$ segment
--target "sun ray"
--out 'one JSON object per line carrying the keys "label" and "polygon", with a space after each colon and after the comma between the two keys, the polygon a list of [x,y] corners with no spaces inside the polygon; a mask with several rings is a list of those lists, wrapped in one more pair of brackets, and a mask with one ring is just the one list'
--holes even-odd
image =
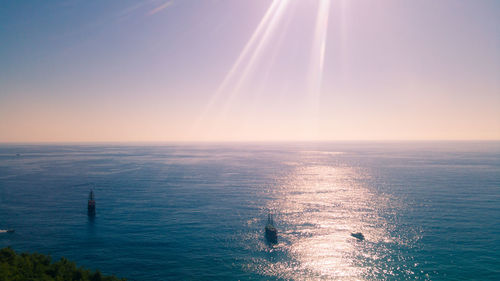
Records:
{"label": "sun ray", "polygon": [[310,81],[311,85],[311,89],[313,94],[319,94],[320,89],[322,80],[324,65],[327,36],[328,21],[330,10],[330,0],[319,0],[318,10],[315,27],[314,38],[311,57]]}
{"label": "sun ray", "polygon": [[318,132],[319,122],[319,108],[321,93],[321,88],[323,77],[325,57],[328,25],[331,0],[319,0],[315,26],[313,42],[312,47],[308,81],[309,94],[309,114],[312,122],[307,133],[311,137],[315,137]]}
{"label": "sun ray", "polygon": [[241,91],[243,86],[249,77],[255,69],[256,64],[260,59],[266,46],[269,45],[269,41],[276,36],[274,36],[276,30],[279,24],[282,20],[284,12],[290,0],[280,0],[279,5],[271,18],[258,42],[239,77],[235,85],[230,89],[228,89],[228,95],[226,99],[223,107],[219,114],[219,119],[224,119],[234,99]]}
{"label": "sun ray", "polygon": [[255,65],[262,53],[263,48],[269,43],[269,39],[272,34],[274,34],[278,24],[281,20],[285,9],[289,1],[290,0],[281,0],[277,9],[266,28],[262,36],[259,41],[257,47],[253,51],[253,53],[251,57],[248,61],[244,70],[234,88],[234,92],[238,92],[245,80],[253,69]]}
{"label": "sun ray", "polygon": [[232,100],[255,67],[255,65],[261,56],[264,48],[268,45],[269,41],[280,22],[285,9],[290,0],[273,0],[259,24],[247,43],[218,88],[212,96],[193,126],[193,130],[197,130],[201,122],[205,120],[207,116],[216,103],[222,100],[224,101],[223,110],[219,112],[219,119],[224,118],[224,115],[230,105]]}
{"label": "sun ray", "polygon": [[[214,126],[222,124],[227,116],[228,112],[236,97],[241,94],[242,90],[254,72],[265,51],[270,44],[271,40],[275,39],[277,30],[283,20],[285,12],[291,0],[273,0],[257,27],[232,66],[215,92],[212,96],[195,122],[191,131],[198,132],[199,126],[203,123],[206,133],[210,133],[210,130],[215,130]],[[309,124],[305,133],[308,137],[315,137],[319,128],[319,108],[325,60],[328,25],[331,1],[329,0],[318,0],[314,29],[307,80],[308,84],[308,103],[305,107],[307,114],[306,120]],[[214,112],[216,107],[219,108]]]}
{"label": "sun ray", "polygon": [[281,1],[282,0],[273,0],[259,24],[240,54],[235,62],[232,66],[215,92],[212,96],[202,112],[199,116],[194,125],[194,130],[196,130],[201,122],[205,119],[207,114],[212,108],[216,102],[225,91],[230,83],[235,75],[241,67],[241,65],[248,55],[252,50],[258,39],[260,38],[270,19],[274,14]]}

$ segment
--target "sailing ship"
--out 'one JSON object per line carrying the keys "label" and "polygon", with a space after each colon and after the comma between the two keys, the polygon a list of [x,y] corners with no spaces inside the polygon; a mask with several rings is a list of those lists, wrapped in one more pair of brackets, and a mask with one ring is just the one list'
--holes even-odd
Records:
{"label": "sailing ship", "polygon": [[265,227],[265,236],[268,242],[275,244],[278,242],[277,239],[277,229],[275,228],[273,219],[272,214],[268,214],[268,219],[267,223]]}
{"label": "sailing ship", "polygon": [[96,210],[96,205],[93,190],[91,190],[89,195],[88,204],[88,215],[91,216],[95,216]]}

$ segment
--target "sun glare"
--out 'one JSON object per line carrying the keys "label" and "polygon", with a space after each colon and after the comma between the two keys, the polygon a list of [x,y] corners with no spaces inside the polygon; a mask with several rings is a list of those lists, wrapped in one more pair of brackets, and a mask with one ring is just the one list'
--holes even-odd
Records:
{"label": "sun glare", "polygon": [[[252,68],[259,56],[263,47],[269,39],[283,11],[289,0],[273,0],[259,24],[233,65],[213,95],[200,115],[195,125],[195,130],[201,121],[202,123],[212,108],[220,99],[224,99],[226,102],[226,106],[231,97],[227,97],[228,91],[230,95],[234,95],[236,89],[240,87],[248,73]],[[235,88],[235,81],[237,81]]]}
{"label": "sun glare", "polygon": [[[259,63],[268,51],[272,41],[285,31],[286,24],[283,24],[286,13],[291,12],[290,5],[293,2],[289,0],[273,0],[250,38],[234,63],[196,121],[193,127],[193,131],[198,131],[200,124],[207,122],[207,116],[210,116],[216,120],[215,124],[219,124],[221,120],[225,120],[228,111],[232,106],[233,100],[238,96],[242,94],[244,88],[252,75],[258,72]],[[328,21],[330,10],[330,0],[318,0],[317,5],[317,10],[313,34],[308,75],[307,79],[309,84],[308,87],[309,104],[305,106],[308,113],[307,120],[314,120],[310,127],[312,131],[306,133],[311,136],[317,133],[319,102],[325,57],[328,25]],[[216,106],[222,104],[217,113],[212,112]]]}

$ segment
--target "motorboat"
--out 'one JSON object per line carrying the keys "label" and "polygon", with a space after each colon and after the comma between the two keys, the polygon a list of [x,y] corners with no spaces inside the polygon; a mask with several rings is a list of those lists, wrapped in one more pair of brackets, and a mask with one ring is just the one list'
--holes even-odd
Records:
{"label": "motorboat", "polygon": [[361,241],[363,241],[365,239],[364,235],[360,232],[356,232],[358,233],[351,233],[351,236],[356,238]]}

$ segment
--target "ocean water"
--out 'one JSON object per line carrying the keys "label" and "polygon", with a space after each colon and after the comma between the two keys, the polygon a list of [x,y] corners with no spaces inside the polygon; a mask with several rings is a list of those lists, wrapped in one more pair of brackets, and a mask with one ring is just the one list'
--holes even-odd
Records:
{"label": "ocean water", "polygon": [[[133,280],[500,280],[500,142],[360,143],[187,144],[153,145],[126,144],[66,145],[0,145],[0,229],[15,229],[15,233],[0,233],[0,247],[10,246],[17,251],[42,252],[57,258],[64,256],[84,266]],[[269,245],[264,238],[264,228],[268,212],[274,213],[279,236],[278,245]],[[91,188],[95,190],[97,214],[93,220],[86,213],[87,196]],[[353,232],[362,232],[366,239],[361,242],[349,235]]]}

